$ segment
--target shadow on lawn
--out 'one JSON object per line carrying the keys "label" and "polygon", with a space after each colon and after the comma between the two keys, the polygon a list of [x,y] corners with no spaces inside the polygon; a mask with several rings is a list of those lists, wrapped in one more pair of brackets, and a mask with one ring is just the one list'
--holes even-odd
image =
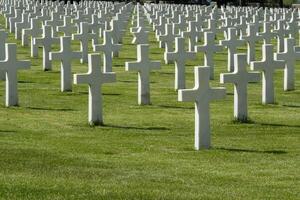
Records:
{"label": "shadow on lawn", "polygon": [[182,107],[178,106],[164,105],[155,105],[156,107],[170,109],[185,109],[183,110],[187,109],[191,109],[191,110],[195,108],[193,107]]}
{"label": "shadow on lawn", "polygon": [[51,111],[76,111],[74,109],[66,108],[49,108],[35,107],[24,107],[27,109],[36,110]]}
{"label": "shadow on lawn", "polygon": [[143,127],[127,126],[121,126],[115,125],[105,124],[101,126],[106,127],[113,128],[124,129],[128,129],[143,130],[159,131],[162,131],[171,130],[171,129],[164,127]]}
{"label": "shadow on lawn", "polygon": [[269,150],[263,151],[259,150],[243,149],[227,148],[219,147],[221,148],[216,148],[214,149],[227,151],[234,152],[238,152],[253,153],[271,154],[284,154],[288,153],[288,152],[280,150]]}
{"label": "shadow on lawn", "polygon": [[235,121],[232,123],[238,123],[249,124],[253,124],[262,126],[266,126],[281,127],[296,128],[300,128],[300,125],[291,125],[283,124],[267,123],[257,122],[250,119],[246,122],[243,122]]}
{"label": "shadow on lawn", "polygon": [[300,105],[292,105],[284,104],[281,106],[285,107],[296,108],[300,108]]}

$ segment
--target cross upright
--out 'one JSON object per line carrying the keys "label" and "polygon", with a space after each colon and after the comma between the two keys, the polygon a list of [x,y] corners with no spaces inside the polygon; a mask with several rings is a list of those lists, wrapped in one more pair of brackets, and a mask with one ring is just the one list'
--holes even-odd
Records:
{"label": "cross upright", "polygon": [[112,64],[113,52],[118,51],[120,50],[121,46],[120,44],[116,44],[113,42],[113,38],[112,31],[104,31],[103,40],[103,44],[98,44],[93,46],[94,51],[98,51],[103,52],[104,56],[103,61],[104,69],[103,67],[104,72],[112,72]]}
{"label": "cross upright", "polygon": [[271,44],[271,40],[277,35],[276,33],[272,32],[272,26],[271,22],[264,22],[263,25],[263,32],[262,32],[259,34],[263,37],[264,41],[264,44]]}
{"label": "cross upright", "polygon": [[43,70],[46,71],[52,70],[52,66],[51,61],[49,58],[49,52],[51,52],[51,48],[53,44],[59,44],[59,38],[53,36],[53,29],[51,26],[45,25],[43,27],[43,33],[42,37],[38,38],[34,38],[33,42],[35,47],[42,46],[43,48]]}
{"label": "cross upright", "polygon": [[247,89],[248,83],[253,82],[257,82],[259,81],[261,77],[259,72],[248,72],[247,69],[247,58],[246,54],[235,54],[234,57],[234,72],[232,73],[226,73],[220,74],[220,82],[224,84],[225,83],[233,83],[234,85],[234,117],[239,121],[243,122],[247,121],[248,117],[247,93]]}
{"label": "cross upright", "polygon": [[68,91],[72,91],[72,73],[71,64],[73,59],[81,59],[82,57],[82,52],[76,51],[72,51],[71,46],[71,37],[67,36],[63,36],[65,37],[60,37],[60,51],[56,52],[50,52],[50,60],[60,60],[61,64],[61,91],[63,92]]}
{"label": "cross upright", "polygon": [[256,25],[251,23],[247,25],[247,35],[243,36],[242,35],[242,39],[246,41],[247,45],[247,61],[249,65],[251,61],[255,61],[255,56],[256,42],[262,40],[262,36],[258,34],[258,28],[260,28]]}
{"label": "cross upright", "polygon": [[17,106],[18,104],[18,88],[17,86],[18,82],[17,75],[17,71],[20,69],[29,69],[31,65],[31,63],[32,62],[23,60],[19,61],[17,59],[17,44],[7,43],[5,45],[5,60],[1,60],[0,63],[0,70],[6,73],[6,107],[13,106]]}
{"label": "cross upright", "polygon": [[165,52],[164,55],[165,62],[168,63],[168,61],[174,61],[175,63],[175,90],[181,89],[185,89],[185,65],[187,60],[192,60],[196,58],[196,53],[191,51],[186,51],[185,48],[185,39],[182,37],[177,37],[175,40],[175,51],[173,52]]}
{"label": "cross upright", "polygon": [[286,66],[284,61],[280,61],[274,60],[273,49],[273,45],[269,44],[263,44],[262,51],[262,60],[260,61],[255,61],[251,62],[251,70],[256,70],[262,71],[262,103],[265,104],[270,104],[275,103],[274,94],[274,86],[273,79],[274,73],[276,69],[282,69]]}
{"label": "cross upright", "polygon": [[88,55],[88,66],[89,68],[88,73],[84,74],[75,74],[74,77],[74,84],[88,84],[89,86],[89,91],[88,120],[91,125],[103,125],[102,102],[102,94],[101,89],[103,84],[107,83],[111,83],[116,81],[116,77],[115,73],[111,72],[103,72],[101,71],[100,60],[100,54],[93,53]]}
{"label": "cross upright", "polygon": [[178,91],[178,101],[187,102],[195,102],[195,146],[194,144],[196,150],[202,149],[206,149],[210,148],[211,144],[210,121],[210,112],[209,105],[212,100],[225,98],[226,92],[225,88],[211,88],[209,84],[209,76],[211,71],[210,67],[206,66],[204,67],[195,67],[194,69],[195,81],[195,85],[193,89],[183,89]]}
{"label": "cross upright", "polygon": [[[3,29],[0,29],[0,60],[4,60],[5,58],[5,45],[8,37],[8,33]],[[6,78],[6,76],[5,71],[1,70],[0,71],[0,80],[5,80]]]}
{"label": "cross upright", "polygon": [[81,22],[80,25],[80,32],[77,34],[73,34],[72,37],[73,40],[79,40],[80,42],[80,49],[82,53],[81,63],[86,63],[88,60],[88,51],[89,41],[92,40],[93,44],[98,43],[98,36],[94,33],[89,33],[88,23],[86,22]]}
{"label": "cross upright", "polygon": [[195,51],[195,50],[197,43],[202,36],[203,32],[199,31],[196,29],[197,27],[198,22],[196,21],[190,21],[189,23],[188,30],[183,32],[182,31],[182,36],[185,37],[187,37],[189,41],[189,51]]}
{"label": "cross upright", "polygon": [[295,84],[294,80],[295,72],[295,68],[296,60],[299,60],[300,58],[300,52],[297,52],[295,49],[296,43],[294,38],[285,38],[284,41],[284,52],[280,52],[275,54],[275,59],[277,60],[281,60],[285,61],[284,76],[284,90],[287,91],[294,90]]}
{"label": "cross upright", "polygon": [[146,29],[142,27],[140,27],[136,30],[138,31],[131,33],[135,36],[134,37],[132,41],[133,44],[148,44],[149,42],[149,38],[148,40],[149,35],[149,31],[146,31]]}
{"label": "cross upright", "polygon": [[30,24],[30,28],[26,29],[23,29],[22,32],[22,46],[27,46],[29,43],[29,38],[27,37],[31,36],[31,38],[37,37],[42,34],[42,29],[38,26],[40,25],[40,21],[39,20],[35,18],[31,18]]}
{"label": "cross upright", "polygon": [[175,40],[176,36],[174,33],[173,28],[173,24],[165,24],[165,33],[164,35],[160,35],[159,38],[160,44],[160,48],[165,48],[165,52],[169,52],[173,51],[173,44]]}
{"label": "cross upright", "polygon": [[210,74],[210,79],[214,79],[214,62],[213,57],[215,52],[217,52],[222,51],[223,47],[223,46],[219,44],[215,44],[215,33],[209,32],[205,32],[204,35],[204,43],[205,44],[196,46],[196,52],[204,52],[204,64],[205,66],[209,66],[211,71]]}
{"label": "cross upright", "polygon": [[234,54],[238,53],[237,52],[237,48],[245,43],[245,41],[241,39],[238,39],[237,32],[236,28],[229,28],[228,31],[228,39],[220,41],[222,45],[227,47],[228,51],[228,71],[230,72],[234,71]]}
{"label": "cross upright", "polygon": [[149,45],[137,45],[137,61],[135,62],[126,62],[125,65],[125,70],[128,71],[138,71],[138,104],[141,105],[149,105],[150,103],[150,71],[153,69],[160,69],[160,62],[158,61],[151,62],[149,58]]}
{"label": "cross upright", "polygon": [[72,20],[71,16],[64,16],[63,25],[61,26],[57,26],[57,31],[65,33],[64,34],[64,36],[72,36],[72,35],[76,30],[77,32],[77,27],[74,25],[73,25],[71,21],[72,21]]}

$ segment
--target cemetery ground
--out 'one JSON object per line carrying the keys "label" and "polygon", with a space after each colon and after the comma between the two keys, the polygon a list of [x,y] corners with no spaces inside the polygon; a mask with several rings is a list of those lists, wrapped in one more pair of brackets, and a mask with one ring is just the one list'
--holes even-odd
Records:
{"label": "cemetery ground", "polygon": [[[231,84],[226,84],[227,96],[225,100],[214,101],[211,106],[212,149],[208,150],[194,151],[194,104],[177,102],[177,94],[174,90],[174,65],[163,65],[163,49],[159,49],[153,33],[150,38],[150,59],[162,61],[162,69],[151,72],[151,106],[137,106],[137,72],[125,72],[125,61],[136,60],[136,45],[131,44],[132,36],[127,30],[119,57],[113,60],[113,70],[117,75],[117,83],[105,84],[103,88],[104,108],[104,126],[89,126],[87,120],[88,85],[73,85],[73,92],[60,93],[60,66],[58,62],[53,62],[53,71],[42,72],[42,52],[40,48],[38,60],[30,58],[30,48],[21,46],[19,41],[14,40],[10,33],[9,41],[18,43],[18,58],[32,60],[32,69],[18,72],[20,106],[5,108],[3,99],[0,103],[0,153],[0,199],[175,199],[299,199],[300,131],[300,62],[296,68],[296,91],[283,92],[283,70],[276,73],[275,79],[276,105],[261,105],[261,83],[249,84],[248,97],[250,120],[246,123],[235,122],[233,118],[233,88]],[[219,74],[227,70],[227,55],[226,50],[216,55],[215,80],[211,82],[211,86],[219,86]],[[195,61],[189,61],[186,69],[187,88],[192,88],[194,84],[193,68],[204,62],[201,53]],[[72,72],[87,73],[87,65],[74,60]],[[5,85],[2,81],[0,85],[2,100],[3,98]],[[74,49],[79,49],[78,43],[74,42]],[[261,51],[257,48],[258,61]],[[246,52],[244,47],[240,52]]]}

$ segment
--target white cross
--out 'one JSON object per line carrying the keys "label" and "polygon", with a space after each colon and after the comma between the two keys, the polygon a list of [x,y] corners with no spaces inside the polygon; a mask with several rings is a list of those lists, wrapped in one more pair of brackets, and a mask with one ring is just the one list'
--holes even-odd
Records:
{"label": "white cross", "polygon": [[[5,46],[8,35],[8,34],[4,29],[0,29],[0,61],[4,60],[5,58]],[[0,71],[0,80],[5,80],[6,78],[6,76],[5,71],[1,70]]]}
{"label": "white cross", "polygon": [[256,42],[262,40],[262,36],[260,35],[258,35],[258,26],[254,24],[248,24],[247,27],[247,35],[241,37],[247,42],[247,61],[249,65],[251,61],[255,61],[256,47]]}
{"label": "white cross", "polygon": [[178,101],[187,102],[195,102],[195,149],[198,150],[203,148],[206,149],[210,148],[211,144],[210,121],[210,111],[209,107],[210,101],[217,99],[221,99],[226,96],[226,92],[225,88],[211,88],[209,85],[209,76],[211,72],[211,67],[206,66],[206,67],[194,67],[195,81],[195,87],[192,89],[184,89],[178,91]]}
{"label": "white cross", "polygon": [[271,40],[276,36],[276,33],[272,32],[272,26],[271,22],[264,22],[263,26],[264,28],[263,27],[263,32],[262,32],[259,34],[263,37],[265,45],[266,44],[271,44]]}
{"label": "white cross", "polygon": [[103,63],[104,67],[104,69],[103,67],[104,72],[112,72],[112,62],[113,52],[118,51],[121,47],[121,45],[119,44],[114,44],[113,42],[112,35],[112,31],[104,31],[103,40],[103,44],[99,45],[93,45],[94,51],[99,51],[104,53]]}
{"label": "white cross", "polygon": [[149,31],[146,31],[145,28],[141,27],[140,27],[136,30],[138,31],[131,33],[135,36],[134,37],[132,41],[133,44],[148,44],[149,42],[148,38],[149,36]]}
{"label": "white cross", "polygon": [[73,40],[79,40],[80,42],[80,50],[82,53],[81,63],[86,63],[88,60],[88,51],[89,41],[92,40],[93,44],[98,43],[98,36],[94,33],[89,33],[88,23],[86,22],[81,22],[80,25],[80,32],[77,34],[73,34],[72,37]]}
{"label": "white cross", "polygon": [[286,62],[282,61],[278,61],[274,60],[273,49],[273,45],[269,44],[263,44],[262,51],[262,61],[257,61],[251,62],[251,70],[261,70],[263,75],[262,80],[262,103],[265,104],[273,103],[275,102],[274,97],[274,87],[273,78],[275,70],[284,68]]}
{"label": "white cross", "polygon": [[248,72],[247,69],[247,58],[246,54],[235,54],[234,57],[234,72],[232,73],[228,73],[220,74],[220,82],[224,84],[225,83],[233,83],[234,85],[234,117],[238,120],[243,122],[247,121],[248,117],[247,93],[247,87],[248,83],[253,82],[257,82],[259,81],[261,77],[259,72]]}
{"label": "white cross", "polygon": [[173,51],[173,44],[175,40],[176,36],[173,31],[173,24],[165,24],[165,34],[159,36],[160,46],[160,48],[165,48],[165,52],[169,52]]}
{"label": "white cross", "polygon": [[22,69],[29,69],[31,65],[31,61],[23,61],[25,60],[19,61],[17,59],[17,44],[8,43],[6,44],[5,45],[5,60],[1,60],[0,63],[0,70],[5,72],[6,74],[6,105],[7,107],[12,106],[17,106],[18,104],[18,90],[17,86],[18,82],[17,77],[17,70]]}
{"label": "white cross", "polygon": [[295,49],[295,43],[296,43],[294,38],[285,38],[284,41],[284,52],[282,52],[275,54],[275,59],[277,60],[281,60],[285,61],[284,78],[284,90],[287,91],[294,90],[295,85],[294,80],[295,72],[295,68],[296,60],[299,60],[300,58],[300,52],[296,52]]}
{"label": "white cross", "polygon": [[53,37],[53,28],[50,26],[49,26],[45,25],[47,26],[43,26],[43,36],[39,38],[34,38],[33,42],[35,47],[42,46],[43,48],[43,69],[44,71],[48,71],[52,69],[52,66],[51,61],[49,58],[49,52],[51,52],[51,48],[53,44],[58,44],[59,42],[59,38],[55,37]]}
{"label": "white cross", "polygon": [[153,69],[160,69],[160,63],[159,61],[151,62],[149,58],[149,45],[137,45],[137,61],[135,62],[127,62],[125,63],[126,71],[138,71],[138,104],[141,105],[146,105],[150,104],[150,80],[149,82],[150,76],[150,71]]}
{"label": "white cross", "polygon": [[67,36],[65,36],[60,38],[60,48],[61,48],[59,52],[50,52],[50,60],[60,60],[61,62],[61,91],[63,92],[68,91],[72,91],[72,73],[71,64],[73,59],[81,59],[82,57],[82,52],[76,51],[78,52],[72,51],[71,46],[71,37]]}
{"label": "white cross", "polygon": [[243,40],[238,39],[237,32],[236,28],[229,28],[228,31],[228,36],[226,40],[222,40],[221,43],[222,45],[227,47],[228,51],[228,71],[230,72],[234,71],[234,53],[235,55],[237,51],[237,47],[241,46],[243,45],[245,41]]}
{"label": "white cross", "polygon": [[84,74],[75,74],[74,77],[74,84],[88,84],[89,86],[89,94],[88,119],[90,124],[93,125],[101,125],[103,124],[102,103],[102,94],[101,90],[102,84],[107,83],[111,83],[116,81],[116,77],[115,73],[111,72],[107,72],[105,73],[101,71],[100,62],[100,54],[93,53],[88,55],[88,65],[89,69],[88,73]]}
{"label": "white cross", "polygon": [[189,23],[188,30],[183,32],[182,31],[182,36],[185,37],[187,37],[189,41],[189,51],[195,51],[195,50],[197,43],[201,37],[202,37],[203,33],[202,31],[198,31],[197,28],[196,30],[198,22],[194,21],[190,21]]}
{"label": "white cross", "polygon": [[215,33],[209,32],[205,32],[204,35],[204,44],[199,46],[196,46],[196,51],[199,52],[204,52],[204,64],[205,66],[209,66],[211,71],[210,75],[210,79],[214,79],[214,63],[213,56],[215,52],[223,51],[221,50],[223,49],[222,45],[216,45],[215,42]]}
{"label": "white cross", "polygon": [[62,26],[57,26],[57,31],[65,33],[64,34],[64,36],[72,36],[73,32],[77,31],[77,27],[74,25],[73,25],[71,21],[73,19],[69,16],[64,16],[64,22]]}
{"label": "white cross", "polygon": [[191,51],[186,51],[185,48],[185,39],[182,37],[177,37],[175,41],[175,51],[173,52],[165,52],[164,55],[165,62],[167,63],[170,61],[174,61],[175,63],[175,90],[181,89],[185,89],[185,65],[186,61],[190,59],[191,60],[196,58],[196,53]]}

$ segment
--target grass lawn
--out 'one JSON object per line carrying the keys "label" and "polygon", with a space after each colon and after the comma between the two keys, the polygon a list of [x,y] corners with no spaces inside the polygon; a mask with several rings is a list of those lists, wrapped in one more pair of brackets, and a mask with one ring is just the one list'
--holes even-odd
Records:
{"label": "grass lawn", "polygon": [[[19,94],[20,106],[8,108],[4,106],[5,84],[2,80],[0,87],[2,99],[0,106],[0,199],[50,199],[171,199],[300,199],[300,179],[299,174],[300,156],[300,62],[296,67],[296,91],[283,92],[283,70],[277,71],[275,79],[276,91],[276,105],[261,105],[261,83],[249,84],[249,112],[251,123],[241,124],[233,121],[233,88],[231,84],[226,85],[228,95],[225,100],[215,101],[211,105],[212,150],[194,151],[194,104],[177,102],[177,94],[174,90],[174,65],[163,65],[163,50],[158,48],[158,44],[151,31],[151,59],[162,61],[162,69],[151,72],[151,94],[152,106],[137,106],[137,72],[125,72],[124,62],[136,59],[136,46],[131,44],[132,35],[127,30],[119,58],[114,59],[113,68],[117,75],[117,82],[104,85],[103,90],[105,127],[90,127],[87,121],[88,85],[74,85],[73,92],[60,93],[60,66],[58,62],[53,62],[53,71],[43,73],[41,63],[42,50],[38,59],[30,58],[30,48],[21,46],[10,34],[9,41],[18,43],[18,59],[32,59],[31,70],[19,71]],[[226,72],[227,66],[227,55],[226,50],[216,55],[215,79],[210,85],[219,86],[219,73]],[[197,60],[188,62],[187,69],[187,85],[190,89],[194,84],[193,67],[203,64],[203,55],[199,54]],[[74,60],[72,73],[87,73],[87,65]],[[78,42],[74,42],[74,48],[79,49]],[[257,55],[262,54],[258,44]],[[246,52],[244,47],[240,52]]]}

